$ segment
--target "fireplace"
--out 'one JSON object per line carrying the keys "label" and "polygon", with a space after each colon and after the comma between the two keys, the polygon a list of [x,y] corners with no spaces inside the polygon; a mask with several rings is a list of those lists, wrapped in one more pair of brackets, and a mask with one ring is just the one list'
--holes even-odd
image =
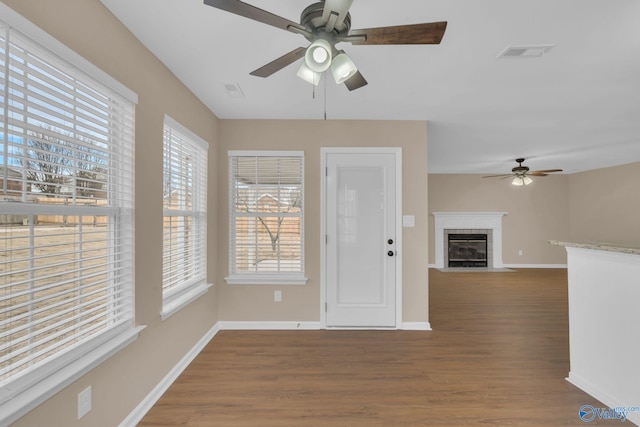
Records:
{"label": "fireplace", "polygon": [[472,234],[448,234],[448,267],[488,267],[487,248],[487,234],[477,233]]}
{"label": "fireplace", "polygon": [[506,212],[434,212],[435,222],[434,238],[435,244],[435,254],[434,252],[435,261],[434,268],[444,268],[449,267],[448,257],[448,245],[449,235],[454,234],[487,234],[486,261],[486,267],[497,269],[505,267],[502,261],[502,219]]}

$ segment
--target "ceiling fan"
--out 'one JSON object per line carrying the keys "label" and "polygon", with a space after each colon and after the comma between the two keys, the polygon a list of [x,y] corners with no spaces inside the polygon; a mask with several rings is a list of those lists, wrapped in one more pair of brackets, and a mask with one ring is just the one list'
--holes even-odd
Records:
{"label": "ceiling fan", "polygon": [[516,186],[528,185],[533,182],[530,176],[546,176],[551,173],[562,172],[562,169],[552,169],[546,170],[530,171],[529,167],[521,165],[525,160],[524,158],[520,158],[515,160],[519,166],[512,168],[512,174],[501,174],[497,175],[483,176],[483,178],[489,178],[498,177],[507,178],[513,176],[512,184]]}
{"label": "ceiling fan", "polygon": [[337,84],[343,83],[351,91],[367,85],[367,81],[344,51],[335,47],[337,43],[346,42],[358,45],[440,44],[447,25],[447,21],[351,30],[351,16],[349,12],[353,0],[326,0],[311,4],[302,11],[299,24],[238,0],[204,0],[204,4],[303,36],[312,43],[307,47],[300,47],[249,73],[252,75],[265,78],[304,57],[304,60],[297,73],[299,77],[316,86],[319,84],[322,73],[330,68]]}

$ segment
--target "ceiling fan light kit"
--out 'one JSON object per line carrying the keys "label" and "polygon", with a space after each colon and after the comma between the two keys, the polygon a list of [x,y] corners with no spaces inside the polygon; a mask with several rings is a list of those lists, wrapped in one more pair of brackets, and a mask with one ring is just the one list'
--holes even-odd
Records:
{"label": "ceiling fan light kit", "polygon": [[323,39],[317,39],[307,49],[304,60],[308,68],[316,72],[321,73],[327,70],[331,66],[332,58],[332,48],[329,42]]}
{"label": "ceiling fan light kit", "polygon": [[533,181],[533,180],[527,176],[517,176],[512,180],[512,185],[517,186],[530,185]]}
{"label": "ceiling fan light kit", "polygon": [[297,76],[311,84],[318,86],[321,79],[322,74],[318,72],[313,71],[312,69],[308,67],[305,61],[303,61],[297,72]]}
{"label": "ceiling fan light kit", "polygon": [[342,51],[335,56],[332,62],[331,66],[331,70],[336,84],[340,84],[344,82],[356,74],[358,70],[352,60]]}
{"label": "ceiling fan light kit", "polygon": [[312,43],[306,48],[297,48],[249,74],[260,77],[267,77],[304,57],[303,65],[298,69],[298,76],[308,82],[317,86],[320,80],[320,74],[331,68],[332,73],[337,84],[344,83],[348,90],[352,91],[368,84],[351,59],[341,50],[336,49],[336,44],[343,42],[358,45],[379,45],[440,44],[447,26],[447,21],[362,29],[351,31],[351,16],[349,12],[353,0],[327,0],[314,3],[305,8],[301,14],[300,23],[294,22],[238,0],[203,0],[204,4],[225,11],[303,36]]}

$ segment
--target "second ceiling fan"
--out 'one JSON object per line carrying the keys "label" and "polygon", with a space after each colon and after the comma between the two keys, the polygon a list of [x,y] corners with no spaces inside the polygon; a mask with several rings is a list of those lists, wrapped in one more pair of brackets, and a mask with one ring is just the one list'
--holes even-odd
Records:
{"label": "second ceiling fan", "polygon": [[349,11],[353,0],[328,0],[314,3],[303,10],[299,24],[238,0],[203,0],[206,5],[276,27],[305,37],[311,44],[306,47],[300,47],[249,73],[259,77],[267,77],[304,57],[304,60],[298,71],[298,76],[316,86],[319,84],[322,73],[330,69],[337,84],[343,83],[351,91],[367,85],[367,81],[344,51],[336,48],[336,43],[347,42],[356,45],[393,45],[416,44],[440,44],[447,26],[447,21],[351,30],[351,17]]}
{"label": "second ceiling fan", "polygon": [[512,173],[508,174],[501,174],[497,175],[483,176],[483,178],[492,178],[496,177],[503,178],[508,178],[513,177],[512,184],[518,186],[528,185],[533,182],[530,176],[546,176],[551,173],[562,172],[562,169],[554,169],[531,171],[529,167],[521,165],[526,160],[523,158],[519,158],[515,160],[519,165],[513,168],[512,169]]}

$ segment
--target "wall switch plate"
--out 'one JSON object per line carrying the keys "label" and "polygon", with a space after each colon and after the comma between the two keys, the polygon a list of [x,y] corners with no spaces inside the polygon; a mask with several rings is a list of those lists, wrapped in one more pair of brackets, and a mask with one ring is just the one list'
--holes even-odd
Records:
{"label": "wall switch plate", "polygon": [[413,215],[403,215],[402,219],[403,225],[403,227],[408,228],[416,227],[415,226],[415,216]]}
{"label": "wall switch plate", "polygon": [[92,406],[92,392],[91,385],[84,390],[78,394],[78,421],[83,417],[91,410]]}
{"label": "wall switch plate", "polygon": [[519,250],[518,253],[519,256],[523,256],[523,250]]}
{"label": "wall switch plate", "polygon": [[281,302],[282,300],[282,291],[278,290],[274,291],[274,301],[277,302]]}

